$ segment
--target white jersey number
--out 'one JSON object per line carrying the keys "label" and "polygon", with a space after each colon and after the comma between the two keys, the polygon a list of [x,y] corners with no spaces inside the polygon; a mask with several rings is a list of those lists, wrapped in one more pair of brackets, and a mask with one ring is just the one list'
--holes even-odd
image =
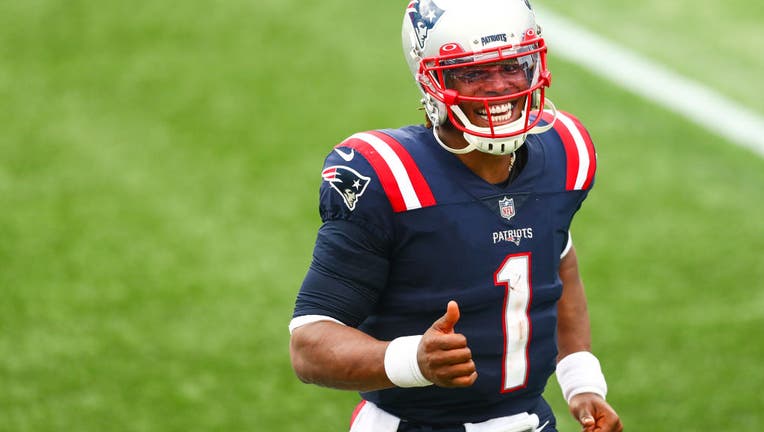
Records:
{"label": "white jersey number", "polygon": [[503,392],[508,392],[523,387],[526,383],[528,372],[528,360],[527,351],[530,335],[530,325],[528,311],[531,298],[531,290],[530,271],[531,257],[530,253],[508,255],[494,275],[495,284],[506,288],[503,319],[504,323],[504,352],[502,377],[503,375]]}

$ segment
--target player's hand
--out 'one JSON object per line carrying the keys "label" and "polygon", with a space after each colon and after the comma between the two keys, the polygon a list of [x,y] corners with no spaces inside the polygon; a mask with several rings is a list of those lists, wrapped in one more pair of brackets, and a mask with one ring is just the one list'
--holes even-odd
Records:
{"label": "player's hand", "polygon": [[436,385],[443,387],[466,387],[472,385],[477,378],[476,368],[465,336],[454,332],[454,328],[460,317],[458,305],[455,301],[450,301],[447,306],[446,313],[434,323],[424,334],[418,348],[417,359],[423,375]]}
{"label": "player's hand", "polygon": [[582,431],[587,432],[621,432],[623,428],[622,424],[617,414],[609,404],[599,395],[592,393],[584,393],[574,396],[571,400],[569,406],[570,411],[582,426]]}

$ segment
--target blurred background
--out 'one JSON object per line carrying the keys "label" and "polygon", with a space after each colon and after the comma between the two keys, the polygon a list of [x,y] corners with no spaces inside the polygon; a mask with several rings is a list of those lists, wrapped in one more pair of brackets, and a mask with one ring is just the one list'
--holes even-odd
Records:
{"label": "blurred background", "polygon": [[[358,395],[301,384],[290,370],[287,329],[295,296],[308,265],[318,226],[317,195],[323,158],[335,144],[354,132],[422,122],[417,91],[402,58],[399,27],[406,2],[367,2],[272,0],[98,2],[90,0],[0,1],[0,431],[345,431]],[[618,409],[628,431],[759,430],[764,426],[764,335],[764,158],[660,106],[647,101],[558,56],[551,45],[549,59],[554,79],[548,97],[587,124],[599,149],[598,184],[572,226],[587,288],[595,345],[610,385],[609,401]],[[764,117],[764,10],[751,0],[622,2],[539,0],[538,22],[550,11],[703,85]],[[560,432],[579,430],[566,411],[554,378],[546,394],[558,413]]]}

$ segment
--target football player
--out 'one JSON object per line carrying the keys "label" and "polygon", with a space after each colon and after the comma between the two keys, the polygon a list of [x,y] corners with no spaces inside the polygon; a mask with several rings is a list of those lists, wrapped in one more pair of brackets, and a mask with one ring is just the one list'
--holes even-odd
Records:
{"label": "football player", "polygon": [[420,90],[428,124],[356,133],[337,145],[325,159],[319,205],[321,219],[312,262],[297,297],[291,328],[290,354],[295,372],[302,381],[328,387],[360,391],[362,400],[352,416],[351,432],[424,431],[555,432],[556,418],[542,396],[547,380],[555,371],[571,412],[585,431],[622,431],[621,420],[605,399],[607,387],[598,359],[592,354],[586,299],[570,230],[571,220],[592,188],[597,160],[590,135],[575,116],[557,109],[544,95],[551,79],[546,63],[546,46],[528,0],[413,0],[405,9],[402,33],[404,55]]}

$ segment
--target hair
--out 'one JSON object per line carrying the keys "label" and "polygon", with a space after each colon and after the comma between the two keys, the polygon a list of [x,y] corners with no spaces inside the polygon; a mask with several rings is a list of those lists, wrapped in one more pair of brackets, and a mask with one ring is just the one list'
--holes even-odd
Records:
{"label": "hair", "polygon": [[425,115],[425,121],[424,126],[429,129],[432,129],[433,127],[432,121],[430,119],[428,115]]}
{"label": "hair", "polygon": [[[425,113],[424,119],[425,118],[424,126],[429,129],[431,129],[433,128],[433,124],[428,115]],[[425,107],[420,105],[417,109],[420,111],[424,111]]]}

